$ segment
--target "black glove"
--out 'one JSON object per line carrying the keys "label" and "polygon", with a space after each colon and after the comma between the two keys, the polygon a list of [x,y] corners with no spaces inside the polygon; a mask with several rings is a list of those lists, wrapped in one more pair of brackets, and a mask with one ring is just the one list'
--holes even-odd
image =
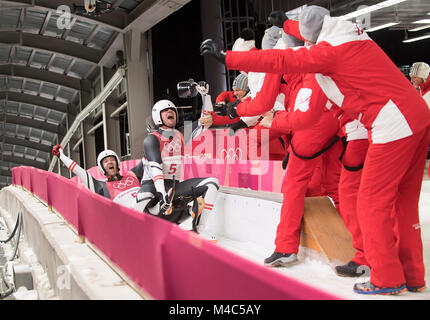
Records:
{"label": "black glove", "polygon": [[213,106],[213,110],[217,115],[222,116],[226,116],[227,114],[227,105],[225,104],[216,104],[214,105]]}
{"label": "black glove", "polygon": [[162,194],[158,192],[159,204],[159,215],[170,215],[172,211],[172,206],[174,195],[174,194],[171,188],[168,193],[163,197],[163,195]]}
{"label": "black glove", "polygon": [[230,119],[234,119],[239,117],[238,113],[237,115],[237,110],[236,110],[238,105],[241,101],[238,99],[233,102],[231,102],[226,105],[227,107],[227,115],[228,115]]}
{"label": "black glove", "polygon": [[272,11],[269,16],[268,19],[268,23],[280,28],[283,28],[284,22],[289,19],[288,18],[285,13],[285,12],[280,10],[278,11]]}
{"label": "black glove", "polygon": [[237,130],[244,128],[247,128],[248,126],[243,120],[239,120],[239,121],[230,125],[229,136],[233,136]]}
{"label": "black glove", "polygon": [[225,64],[225,56],[226,56],[225,52],[220,49],[218,45],[215,41],[211,39],[206,39],[208,40],[203,41],[200,47],[200,54],[203,56],[207,55],[212,56],[217,59],[220,63]]}

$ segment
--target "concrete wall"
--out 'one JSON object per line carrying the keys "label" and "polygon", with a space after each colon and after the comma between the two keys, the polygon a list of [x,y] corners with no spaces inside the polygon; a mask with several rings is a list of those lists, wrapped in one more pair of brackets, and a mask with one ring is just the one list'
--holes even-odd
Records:
{"label": "concrete wall", "polygon": [[0,214],[7,223],[9,230],[13,230],[19,211],[23,213],[23,236],[19,246],[20,261],[29,265],[32,270],[34,286],[38,293],[39,299],[125,299],[129,300],[142,299],[140,295],[133,289],[85,243],[80,243],[77,235],[65,222],[61,217],[49,210],[47,206],[29,193],[17,187],[9,186],[0,191]]}

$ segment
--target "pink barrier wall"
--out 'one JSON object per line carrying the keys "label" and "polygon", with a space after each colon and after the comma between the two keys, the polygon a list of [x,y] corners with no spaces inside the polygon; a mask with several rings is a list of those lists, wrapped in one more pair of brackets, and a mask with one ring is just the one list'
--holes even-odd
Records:
{"label": "pink barrier wall", "polygon": [[47,182],[48,176],[55,175],[54,173],[45,171],[40,169],[35,168],[37,169],[31,170],[31,174],[32,188],[35,195],[46,204],[50,205],[49,199],[48,186]]}
{"label": "pink barrier wall", "polygon": [[[44,180],[40,175],[46,175],[46,182],[48,199],[54,208],[89,241],[101,251],[131,279],[141,288],[156,299],[337,299],[335,297],[290,278],[268,268],[255,264],[201,238],[191,232],[183,230],[176,225],[147,214],[142,214],[136,211],[119,205],[84,188],[75,182],[55,174],[36,171],[28,167],[22,167],[15,176],[16,182],[21,171],[22,185],[31,185],[31,177]],[[244,170],[246,178],[256,179],[250,171]],[[238,175],[234,183],[244,183]],[[38,193],[43,194],[43,187],[36,187]],[[225,178],[230,180],[231,177],[226,174]]]}
{"label": "pink barrier wall", "polygon": [[184,171],[184,179],[196,177],[205,177],[210,176],[218,178],[222,186],[249,188],[254,190],[275,192],[280,193],[282,182],[285,172],[282,168],[282,161],[271,161],[264,158],[258,158],[257,155],[249,155],[254,158],[259,160],[246,160],[248,151],[246,135],[245,131],[241,130],[234,136],[229,136],[229,130],[207,130],[193,141],[192,146],[185,146]]}
{"label": "pink barrier wall", "polygon": [[20,166],[18,167],[16,167],[12,168],[12,183],[18,185],[22,185],[21,175],[22,173],[22,167]]}
{"label": "pink barrier wall", "polygon": [[31,177],[31,172],[37,168],[31,167],[27,167],[24,169],[24,168],[21,170],[26,170],[25,171],[21,173],[21,182],[23,187],[31,192],[32,192]]}
{"label": "pink barrier wall", "polygon": [[253,190],[273,192],[281,193],[282,182],[286,172],[282,168],[282,161],[257,160],[245,161],[227,161],[223,163],[217,163],[216,160],[208,159],[198,159],[194,158],[185,160],[184,169],[184,179],[199,177],[205,177],[210,176],[218,178],[221,185],[230,187],[249,188]]}
{"label": "pink barrier wall", "polygon": [[50,204],[57,211],[76,229],[78,228],[78,206],[77,204],[78,196],[81,191],[82,186],[79,185],[72,181],[57,174],[47,175],[47,188],[49,196]]}
{"label": "pink barrier wall", "polygon": [[79,233],[83,235],[117,265],[136,283],[152,296],[158,299],[164,299],[163,263],[160,249],[173,226],[171,223],[149,215],[145,215],[133,210],[119,205],[107,199],[83,189],[79,196],[78,202],[79,206]]}
{"label": "pink barrier wall", "polygon": [[164,271],[166,287],[166,298],[170,300],[182,299],[203,300],[218,300],[222,299],[231,300],[273,300],[296,299],[337,299],[333,296],[322,292],[272,270],[249,261],[236,255],[189,232],[184,232],[179,228],[173,228],[168,241],[163,245]]}

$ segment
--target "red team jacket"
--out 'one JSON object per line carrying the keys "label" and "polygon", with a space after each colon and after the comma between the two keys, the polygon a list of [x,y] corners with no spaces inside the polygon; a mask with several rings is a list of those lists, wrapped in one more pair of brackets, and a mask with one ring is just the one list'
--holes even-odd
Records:
{"label": "red team jacket", "polygon": [[[423,130],[430,125],[430,111],[425,102],[397,67],[393,68],[393,63],[377,44],[368,37],[358,26],[339,19],[327,16],[317,44],[309,48],[244,52],[237,52],[227,51],[226,58],[227,69],[250,70],[257,72],[284,73],[314,73],[317,81],[329,99],[335,103],[333,107],[338,108],[353,118],[361,113],[361,121],[369,132],[369,142],[374,143],[386,143],[401,139]],[[349,97],[354,103],[344,103],[345,96]],[[360,54],[366,51],[366,55]]]}

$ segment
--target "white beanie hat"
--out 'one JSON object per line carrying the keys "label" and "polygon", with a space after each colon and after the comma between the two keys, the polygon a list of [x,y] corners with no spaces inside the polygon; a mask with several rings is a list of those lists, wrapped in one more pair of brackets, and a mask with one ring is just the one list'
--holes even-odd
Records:
{"label": "white beanie hat", "polygon": [[256,47],[255,44],[255,35],[253,30],[249,28],[245,28],[241,30],[241,32],[240,36],[234,43],[232,49],[232,51],[248,51]]}
{"label": "white beanie hat", "polygon": [[421,62],[416,62],[412,64],[409,75],[411,76],[415,76],[421,78],[425,80],[427,80],[428,77],[430,73],[430,67],[427,63]]}
{"label": "white beanie hat", "polygon": [[232,51],[248,51],[255,47],[255,40],[246,40],[242,38],[238,38],[234,43],[232,49]]}
{"label": "white beanie hat", "polygon": [[304,9],[301,13],[299,17],[299,27],[300,33],[304,39],[309,41],[316,42],[319,35],[321,31],[323,22],[325,16],[330,14],[329,10],[322,7],[313,5],[314,6],[309,6]]}

